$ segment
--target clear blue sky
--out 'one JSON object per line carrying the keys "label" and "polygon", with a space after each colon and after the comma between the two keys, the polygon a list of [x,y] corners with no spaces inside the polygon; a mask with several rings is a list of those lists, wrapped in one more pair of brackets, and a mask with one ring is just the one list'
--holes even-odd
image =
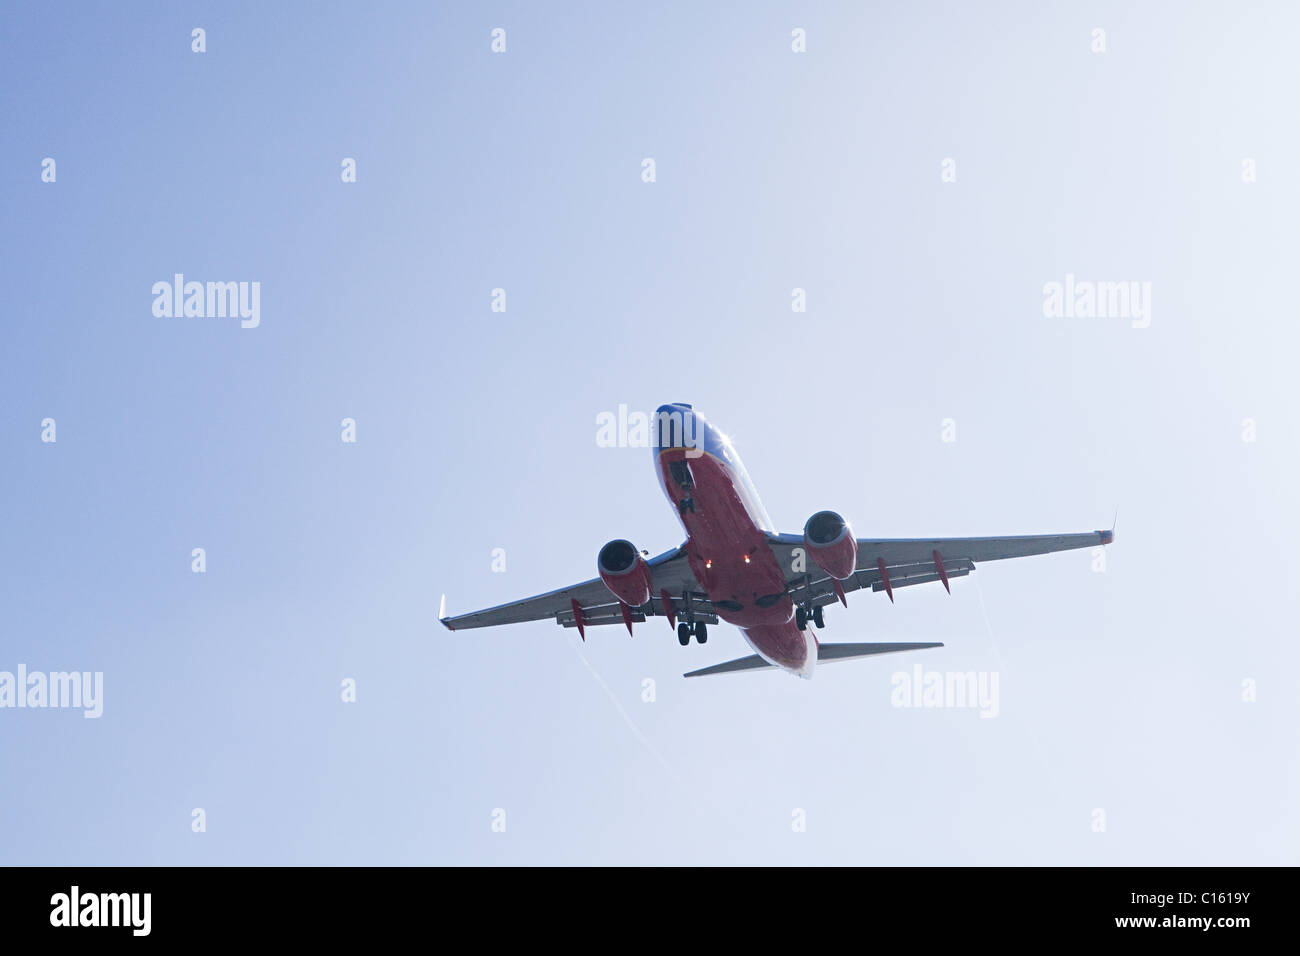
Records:
{"label": "clear blue sky", "polygon": [[[1296,472],[1297,8],[1290,3],[958,4],[375,4],[8,4],[0,14],[0,194],[5,302],[0,350],[0,669],[103,671],[104,713],[0,709],[2,863],[1300,863],[1300,726]],[[1041,533],[1120,525],[1103,574],[1086,551],[990,565],[953,584],[854,597],[828,614],[827,640],[945,641],[945,649],[825,668],[809,683],[771,672],[683,682],[681,672],[749,653],[738,631],[716,626],[707,645],[681,649],[664,621],[575,635],[548,622],[452,635],[435,623],[440,593],[458,613],[592,577],[598,547],[619,536],[657,554],[682,538],[643,449],[597,447],[598,413],[691,401],[733,438],[775,523],[796,532],[813,511],[832,507],[869,536]],[[891,707],[891,674],[914,666],[999,673],[1000,715]],[[153,317],[151,285],[178,272],[197,280],[260,282],[262,323]],[[1042,288],[1065,277],[1151,282],[1152,321],[1044,317]],[[357,159],[358,183],[339,181],[344,157]],[[206,548],[207,573],[190,573],[192,548]],[[492,28],[507,29],[507,53],[490,52]],[[807,313],[791,312],[792,288],[807,289]],[[192,28],[206,29],[207,53],[191,53]],[[41,442],[42,419],[57,420],[57,443]],[[791,52],[793,28],[807,30],[807,53]],[[492,289],[507,289],[507,312],[490,310]]]}

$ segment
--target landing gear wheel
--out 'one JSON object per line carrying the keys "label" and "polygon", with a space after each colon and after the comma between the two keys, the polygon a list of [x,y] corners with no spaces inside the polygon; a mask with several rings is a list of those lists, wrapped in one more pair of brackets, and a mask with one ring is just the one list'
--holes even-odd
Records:
{"label": "landing gear wheel", "polygon": [[795,612],[795,620],[797,628],[801,631],[806,630],[807,624],[807,617],[806,613],[802,607],[798,607]]}
{"label": "landing gear wheel", "polygon": [[699,644],[705,644],[707,641],[707,624],[703,621],[698,621],[694,626],[696,639]]}
{"label": "landing gear wheel", "polygon": [[689,645],[691,637],[691,629],[689,624],[683,622],[678,624],[678,636],[679,644],[684,647]]}
{"label": "landing gear wheel", "polygon": [[683,515],[688,511],[693,514],[695,513],[695,504],[692,498],[684,498],[679,503],[679,510]]}
{"label": "landing gear wheel", "polygon": [[819,606],[814,609],[812,619],[817,628],[824,628],[823,608]]}

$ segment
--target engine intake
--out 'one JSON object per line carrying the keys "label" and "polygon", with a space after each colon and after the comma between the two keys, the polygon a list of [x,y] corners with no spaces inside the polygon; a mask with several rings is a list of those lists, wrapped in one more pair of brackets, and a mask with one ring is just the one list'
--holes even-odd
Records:
{"label": "engine intake", "polygon": [[856,540],[848,523],[842,516],[832,511],[822,511],[813,515],[804,526],[804,542],[806,550],[817,566],[839,581],[851,576],[855,570],[857,553]]}
{"label": "engine intake", "polygon": [[641,607],[649,601],[652,587],[650,568],[642,555],[631,542],[623,539],[616,539],[603,546],[598,555],[597,565],[599,575],[606,586],[621,602],[633,607]]}

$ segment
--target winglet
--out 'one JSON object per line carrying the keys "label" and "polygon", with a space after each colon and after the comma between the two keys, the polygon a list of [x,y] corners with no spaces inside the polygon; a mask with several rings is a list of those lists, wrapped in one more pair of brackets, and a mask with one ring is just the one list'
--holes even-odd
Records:
{"label": "winglet", "polygon": [[1106,530],[1098,530],[1101,545],[1108,545],[1112,543],[1114,539],[1114,535],[1117,524],[1118,512],[1118,508],[1116,508],[1112,519],[1112,523],[1110,529]]}
{"label": "winglet", "polygon": [[1114,539],[1114,534],[1117,523],[1118,509],[1116,509],[1112,520],[1112,524],[1110,530],[1101,530],[1097,532],[1100,537],[1100,543],[1103,545],[1108,545],[1112,543]]}
{"label": "winglet", "polygon": [[441,597],[439,607],[438,617],[440,622],[449,630],[456,630],[449,622],[446,616],[446,597],[445,593]]}

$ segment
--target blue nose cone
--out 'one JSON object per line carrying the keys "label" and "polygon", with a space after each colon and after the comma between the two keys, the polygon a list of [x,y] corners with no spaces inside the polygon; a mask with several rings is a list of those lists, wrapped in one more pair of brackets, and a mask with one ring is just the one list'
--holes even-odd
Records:
{"label": "blue nose cone", "polygon": [[653,436],[656,448],[698,448],[702,446],[703,418],[692,411],[692,405],[685,403],[671,403],[663,405],[656,409],[653,425]]}

